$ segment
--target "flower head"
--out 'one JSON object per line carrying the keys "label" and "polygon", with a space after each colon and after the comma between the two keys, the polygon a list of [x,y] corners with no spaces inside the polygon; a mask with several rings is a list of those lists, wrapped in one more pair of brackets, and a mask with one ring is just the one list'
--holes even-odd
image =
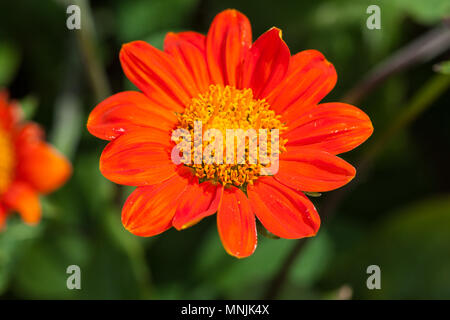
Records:
{"label": "flower head", "polygon": [[[206,36],[194,32],[168,33],[165,39],[163,52],[142,41],[136,41],[124,45],[120,53],[120,59],[125,74],[142,92],[129,91],[116,94],[102,102],[92,112],[88,121],[88,130],[97,137],[111,141],[103,151],[100,161],[100,170],[105,177],[114,182],[138,187],[127,200],[122,210],[122,221],[126,229],[139,236],[154,236],[174,226],[178,230],[191,226],[207,216],[217,213],[218,230],[226,252],[237,257],[247,257],[253,253],[257,244],[256,217],[267,230],[282,238],[296,239],[316,235],[320,225],[320,218],[314,206],[304,193],[329,191],[343,186],[355,176],[355,168],[335,155],[351,150],[362,143],[371,135],[373,128],[369,117],[358,108],[344,103],[319,103],[335,86],[337,76],[334,68],[319,51],[305,50],[292,56],[278,29],[273,27],[253,42],[250,24],[247,18],[237,10],[227,10],[216,16]],[[234,136],[228,136],[228,130],[244,132],[244,146],[240,159]],[[183,134],[188,143],[179,149],[174,148]],[[183,161],[173,161],[175,155],[182,156]],[[269,155],[270,161],[264,161],[264,154]]]}
{"label": "flower head", "polygon": [[44,134],[40,127],[33,123],[22,122],[21,109],[17,104],[9,101],[7,94],[3,90],[0,94],[0,230],[4,227],[7,217],[11,212],[16,211],[20,214],[24,222],[32,224],[39,222],[41,215],[41,210],[38,195],[52,192],[66,182],[71,173],[71,166],[64,156],[43,140]]}

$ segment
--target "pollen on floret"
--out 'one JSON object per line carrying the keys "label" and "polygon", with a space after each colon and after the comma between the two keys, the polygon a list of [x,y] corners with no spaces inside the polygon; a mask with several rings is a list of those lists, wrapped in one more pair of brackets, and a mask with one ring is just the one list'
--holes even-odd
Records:
{"label": "pollen on floret", "polygon": [[[187,106],[184,113],[178,115],[179,124],[177,128],[187,129],[191,134],[192,138],[191,159],[196,158],[196,152],[204,152],[206,147],[216,141],[214,136],[211,141],[199,140],[203,142],[199,149],[194,146],[194,141],[199,138],[194,136],[196,123],[201,122],[202,126],[202,137],[208,129],[216,129],[222,133],[224,150],[222,159],[227,157],[225,146],[229,146],[226,140],[228,130],[242,130],[246,132],[250,129],[254,129],[257,134],[251,144],[250,137],[245,137],[245,163],[238,162],[236,157],[231,163],[227,161],[223,163],[206,163],[205,161],[188,165],[192,168],[195,175],[202,181],[207,180],[225,185],[233,185],[239,187],[251,184],[261,175],[261,169],[268,165],[262,159],[260,151],[263,146],[266,153],[271,154],[276,152],[272,148],[271,130],[276,129],[281,133],[286,130],[280,116],[275,113],[264,99],[254,99],[252,89],[237,89],[231,86],[211,85],[208,91],[192,99],[191,103]],[[253,154],[249,148],[252,144],[256,146],[258,158],[254,161],[249,161]],[[285,151],[286,139],[282,140],[278,139],[279,152]],[[259,129],[266,129],[268,133],[267,140],[260,139]],[[230,141],[234,149],[234,155],[238,155],[236,141]]]}

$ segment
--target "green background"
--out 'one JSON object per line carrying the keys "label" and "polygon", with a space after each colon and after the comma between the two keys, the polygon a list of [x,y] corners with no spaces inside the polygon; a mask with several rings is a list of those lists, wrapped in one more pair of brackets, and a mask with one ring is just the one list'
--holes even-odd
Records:
{"label": "green background", "polygon": [[[205,34],[214,15],[226,8],[236,8],[248,16],[251,21],[255,38],[272,26],[280,27],[292,53],[307,49],[318,49],[335,65],[339,83],[325,101],[342,101],[347,92],[359,84],[368,72],[399,49],[441,23],[450,11],[448,0],[412,0],[238,1],[168,0],[90,1],[93,28],[89,28],[87,2],[82,1],[82,30],[92,37],[78,39],[80,32],[66,29],[66,1],[1,1],[0,8],[0,87],[9,88],[11,97],[21,101],[28,117],[45,127],[48,140],[72,160],[74,175],[62,189],[42,199],[44,220],[36,227],[25,226],[16,214],[10,217],[6,231],[0,234],[0,299],[249,299],[265,297],[267,288],[299,240],[268,239],[260,235],[256,252],[250,258],[239,260],[227,255],[219,240],[214,216],[183,232],[171,230],[153,238],[139,238],[126,232],[120,221],[120,209],[132,188],[118,187],[101,176],[98,167],[99,156],[106,143],[90,135],[85,126],[88,114],[101,100],[100,96],[133,88],[121,70],[118,54],[122,44],[134,40],[145,40],[160,48],[165,34],[170,31],[196,30]],[[354,165],[369,154],[377,143],[379,148],[366,170],[358,171],[359,183],[350,188],[339,203],[322,221],[322,226],[317,236],[308,240],[299,255],[295,257],[281,289],[274,297],[286,299],[335,299],[340,298],[371,299],[450,298],[450,97],[448,85],[433,97],[433,89],[447,77],[449,66],[433,67],[450,57],[448,52],[392,75],[356,104],[372,118],[375,129],[373,136],[359,148],[342,156]],[[68,290],[66,268],[70,265],[80,265],[82,274],[82,290]],[[381,7],[381,30],[368,30],[366,8],[373,3]],[[373,263],[381,268],[381,290],[368,290],[366,268]],[[107,87],[94,89],[89,76],[96,65],[107,82]],[[321,214],[333,199],[335,191],[312,199]],[[418,105],[423,107],[423,112],[415,114],[404,123],[398,121]],[[93,50],[94,67],[85,58],[86,49],[80,42]],[[391,135],[385,132],[396,123],[401,123]],[[423,94],[423,86],[431,88]]]}

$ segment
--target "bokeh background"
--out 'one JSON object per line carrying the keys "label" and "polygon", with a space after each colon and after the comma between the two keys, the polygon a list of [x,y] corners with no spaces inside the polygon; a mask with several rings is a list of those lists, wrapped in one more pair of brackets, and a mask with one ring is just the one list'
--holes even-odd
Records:
{"label": "bokeh background", "polygon": [[[0,234],[0,299],[249,299],[266,297],[285,299],[371,299],[450,298],[450,107],[448,50],[449,38],[442,37],[449,29],[449,0],[334,0],[312,1],[137,0],[119,1],[107,0],[83,1],[1,1],[0,8],[0,86],[8,89],[12,98],[20,100],[28,118],[41,124],[46,130],[48,139],[73,162],[74,174],[70,181],[56,193],[42,198],[44,219],[37,227],[23,225],[17,215],[10,216],[6,230]],[[257,251],[249,258],[240,260],[227,256],[219,240],[214,215],[182,233],[172,230],[152,238],[139,238],[126,232],[120,221],[120,209],[132,188],[118,187],[101,176],[97,165],[105,143],[89,135],[85,126],[89,111],[106,96],[133,87],[123,74],[117,56],[123,43],[140,39],[161,48],[164,36],[168,31],[194,30],[205,33],[214,15],[226,8],[237,8],[251,19],[255,38],[272,26],[280,27],[292,53],[307,49],[318,49],[335,65],[338,75],[338,85],[325,100],[353,102],[372,118],[375,129],[373,136],[360,148],[343,155],[344,159],[359,165],[358,178],[347,187],[312,199],[322,217],[322,227],[317,236],[306,241],[271,239],[260,236]],[[80,4],[82,31],[71,31],[66,28],[66,9],[69,4]],[[82,274],[82,290],[68,290],[66,268],[70,265],[80,265]],[[381,9],[381,30],[370,30],[366,28],[367,6],[377,4]],[[381,290],[368,290],[366,268],[373,263],[381,268]],[[424,44],[408,49],[408,45],[430,32],[438,44],[416,59],[410,58],[425,48]],[[380,79],[372,72],[375,68],[387,73]],[[406,47],[393,63],[391,57],[399,50]]]}

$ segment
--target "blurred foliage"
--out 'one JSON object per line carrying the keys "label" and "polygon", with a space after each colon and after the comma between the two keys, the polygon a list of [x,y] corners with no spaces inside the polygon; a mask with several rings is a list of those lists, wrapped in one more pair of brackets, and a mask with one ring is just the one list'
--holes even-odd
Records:
{"label": "blurred foliage", "polygon": [[15,73],[19,64],[20,58],[20,54],[17,49],[13,46],[7,43],[1,43],[0,46],[0,87],[4,87],[8,85]]}
{"label": "blurred foliage", "polygon": [[435,66],[435,70],[443,74],[449,75],[450,73],[450,61],[445,61]]}
{"label": "blurred foliage", "polygon": [[394,3],[400,8],[422,23],[430,24],[434,23],[439,22],[439,20],[445,17],[450,17],[450,2],[445,0],[429,0],[425,1],[417,0],[395,0]]}
{"label": "blurred foliage", "polygon": [[[49,140],[73,161],[74,175],[66,186],[54,194],[42,198],[44,215],[42,223],[35,227],[25,226],[17,216],[12,216],[5,231],[0,234],[0,296],[4,298],[163,299],[259,298],[297,241],[259,237],[256,253],[248,259],[238,260],[227,255],[220,242],[214,216],[182,232],[172,230],[152,238],[135,237],[122,228],[120,217],[121,206],[133,188],[117,186],[100,176],[98,160],[105,143],[91,136],[85,128],[87,116],[97,102],[85,69],[86,63],[77,44],[76,31],[68,31],[65,26],[67,0],[0,2],[0,87],[8,88],[12,97],[22,103],[27,118],[38,122],[45,127]],[[338,298],[341,288],[348,288],[355,298],[450,298],[450,262],[448,258],[450,226],[450,164],[449,92],[442,96],[410,127],[390,139],[368,172],[361,177],[361,183],[344,199],[333,220],[324,217],[319,235],[309,240],[294,264],[280,298],[292,299],[313,298]],[[339,76],[337,86],[325,101],[337,101],[370,70],[393,52],[440,23],[450,12],[449,0],[363,0],[281,1],[129,0],[96,0],[91,3],[98,49],[104,71],[114,93],[135,88],[124,76],[119,63],[118,54],[122,44],[137,39],[146,40],[160,49],[167,31],[192,30],[205,33],[214,15],[225,8],[235,8],[245,13],[251,21],[255,38],[272,26],[280,27],[292,53],[311,48],[319,50],[335,65]],[[448,75],[448,54],[391,77],[358,105],[371,116],[375,129],[374,137],[366,144],[342,157],[353,163],[365,153],[374,139],[402,112],[410,99],[433,74],[433,69]],[[382,290],[368,291],[366,268],[372,264],[380,265],[382,272]],[[82,273],[82,290],[68,290],[66,268],[72,264],[80,265]],[[366,8],[373,3],[381,7],[381,30],[368,30]],[[312,199],[319,211],[330,198],[330,192]]]}
{"label": "blurred foliage", "polygon": [[[358,296],[363,298],[396,299],[419,299],[425,297],[433,299],[441,299],[450,296],[450,275],[448,271],[450,267],[450,257],[447,253],[450,249],[450,195],[445,195],[414,202],[389,214],[387,218],[371,227],[370,230],[344,252],[337,256],[334,267],[329,273],[330,278],[324,277],[328,281],[334,282],[338,284],[344,281],[352,286]],[[381,290],[367,290],[365,267],[375,263],[381,267],[382,281]]]}
{"label": "blurred foliage", "polygon": [[[158,33],[162,30],[175,30],[180,28],[185,25],[188,20],[192,15],[198,4],[198,0],[177,0],[153,1],[140,0],[136,1],[121,1],[117,6],[118,25],[119,25],[117,37],[120,42],[127,42],[134,38],[139,39],[145,39],[150,35]],[[170,15],[161,15],[165,12],[170,12]]]}

